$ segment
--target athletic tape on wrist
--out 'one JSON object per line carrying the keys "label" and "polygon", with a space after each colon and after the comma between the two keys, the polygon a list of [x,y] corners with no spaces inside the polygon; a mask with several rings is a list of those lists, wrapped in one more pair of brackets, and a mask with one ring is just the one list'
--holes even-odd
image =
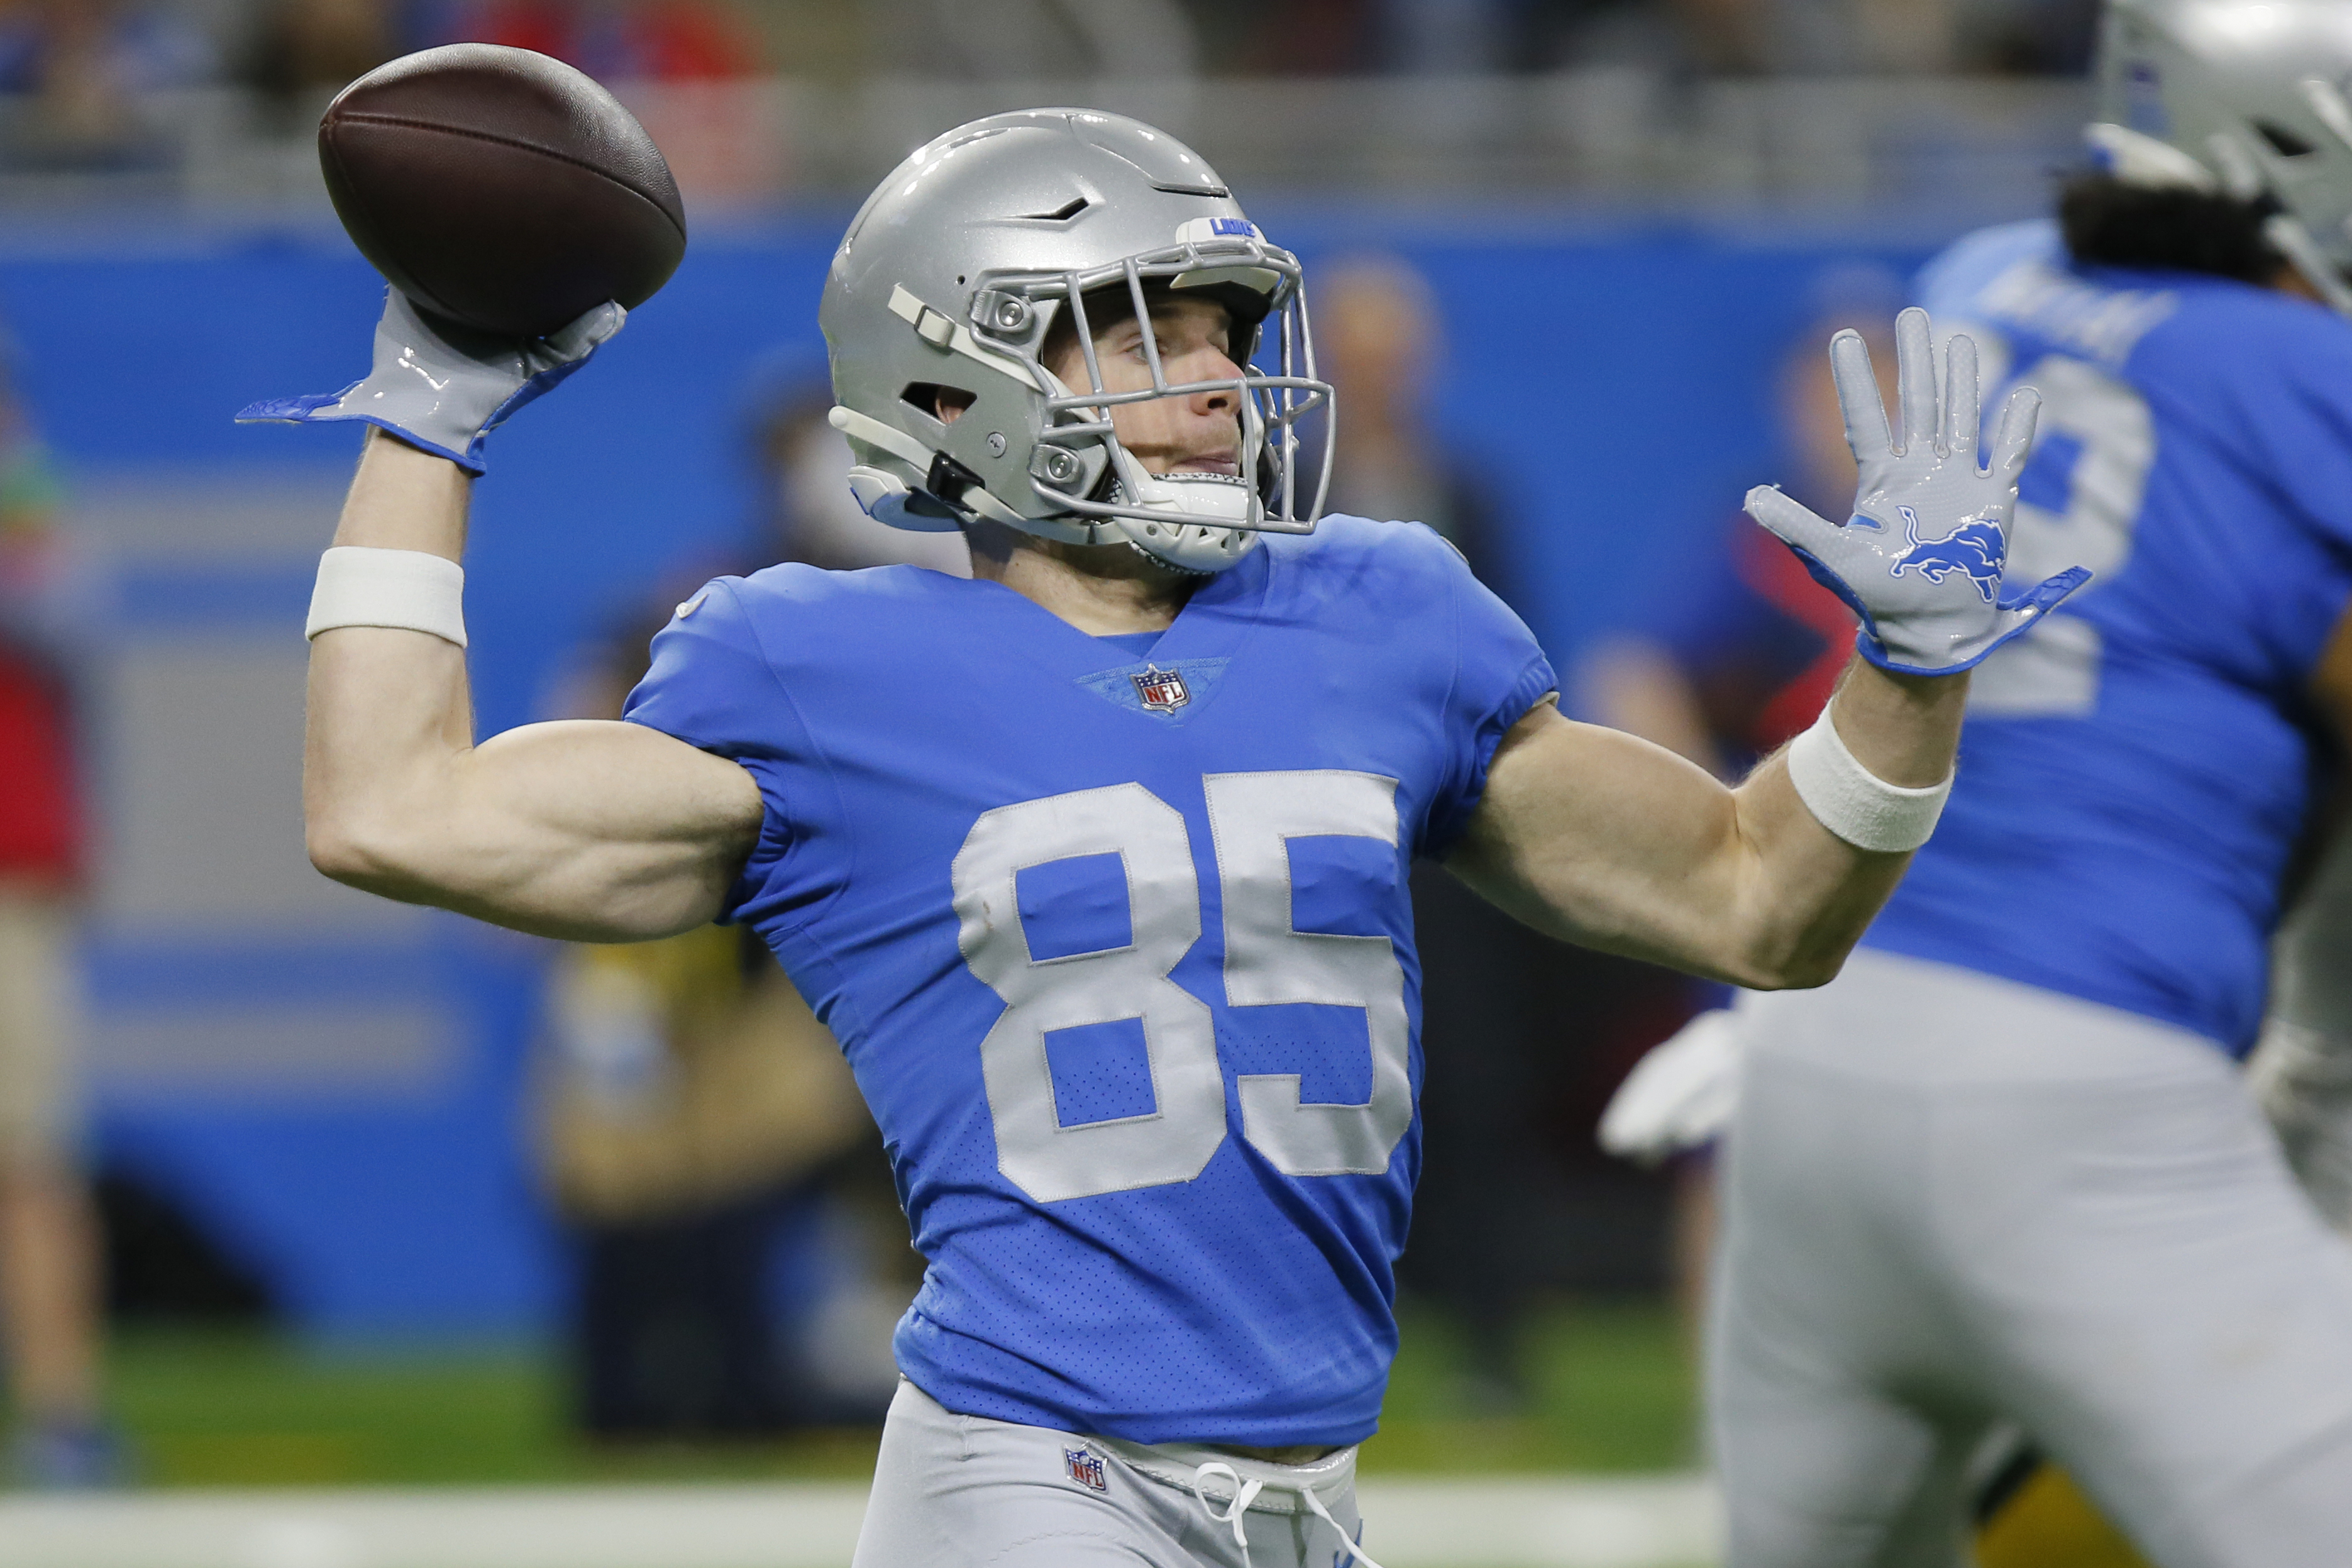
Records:
{"label": "athletic tape on wrist", "polygon": [[417,630],[444,638],[462,648],[467,645],[462,609],[463,569],[455,563],[425,552],[363,547],[332,547],[322,555],[309,613],[305,637],[314,638],[325,631],[348,626],[372,626]]}
{"label": "athletic tape on wrist", "polygon": [[1917,848],[1930,837],[1952,787],[1950,778],[1937,785],[1915,788],[1893,785],[1874,775],[1854,758],[1836,732],[1827,707],[1814,724],[1792,742],[1786,755],[1791,783],[1807,807],[1825,829],[1856,847],[1879,852],[1904,852]]}

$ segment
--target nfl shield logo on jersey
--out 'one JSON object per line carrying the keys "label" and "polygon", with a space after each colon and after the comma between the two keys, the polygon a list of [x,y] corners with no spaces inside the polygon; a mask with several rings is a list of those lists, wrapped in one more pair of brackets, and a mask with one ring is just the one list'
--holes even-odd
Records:
{"label": "nfl shield logo on jersey", "polygon": [[1104,1492],[1108,1488],[1104,1459],[1085,1447],[1077,1448],[1064,1448],[1066,1469],[1070,1479],[1096,1491]]}
{"label": "nfl shield logo on jersey", "polygon": [[1146,671],[1131,677],[1141,704],[1148,710],[1157,712],[1171,712],[1186,705],[1191,699],[1181,673],[1172,670],[1162,671],[1148,666]]}

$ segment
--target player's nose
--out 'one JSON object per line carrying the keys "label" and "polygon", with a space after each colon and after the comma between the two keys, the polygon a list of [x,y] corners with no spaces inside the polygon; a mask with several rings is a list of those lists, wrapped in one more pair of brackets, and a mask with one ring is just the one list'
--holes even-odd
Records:
{"label": "player's nose", "polygon": [[[1244,373],[1225,353],[1205,345],[1187,355],[1182,380],[1193,382],[1238,382]],[[1230,384],[1196,392],[1192,400],[1194,410],[1203,414],[1229,415],[1238,409],[1240,397],[1238,387]]]}

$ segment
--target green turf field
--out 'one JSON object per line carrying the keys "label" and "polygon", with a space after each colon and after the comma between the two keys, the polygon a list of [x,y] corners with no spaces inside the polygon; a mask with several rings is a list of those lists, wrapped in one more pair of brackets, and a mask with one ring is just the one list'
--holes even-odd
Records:
{"label": "green turf field", "polygon": [[[564,1431],[556,1365],[539,1347],[434,1345],[316,1351],[258,1336],[151,1330],[126,1331],[113,1351],[113,1405],[148,1481],[162,1485],[339,1485],[793,1477],[857,1479],[869,1474],[876,1434],[856,1430],[818,1433],[760,1446],[595,1448]],[[1363,1451],[1368,1470],[1435,1472],[1662,1470],[1689,1466],[1691,1385],[1678,1325],[1662,1304],[1568,1302],[1545,1310],[1531,1331],[1528,1353],[1537,1394],[1523,1415],[1480,1415],[1463,1395],[1461,1342],[1451,1323],[1425,1310],[1410,1311],[1381,1432]]]}

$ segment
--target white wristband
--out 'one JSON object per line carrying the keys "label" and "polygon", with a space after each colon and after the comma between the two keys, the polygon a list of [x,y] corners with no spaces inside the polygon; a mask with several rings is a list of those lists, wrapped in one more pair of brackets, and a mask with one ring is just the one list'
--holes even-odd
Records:
{"label": "white wristband", "polygon": [[1822,825],[1838,837],[1862,849],[1884,852],[1908,852],[1924,844],[1933,832],[1952,786],[1950,778],[1937,785],[1913,788],[1889,784],[1866,770],[1851,753],[1835,730],[1827,707],[1814,724],[1792,741],[1786,754],[1790,781],[1807,807]]}
{"label": "white wristband", "polygon": [[462,609],[463,569],[455,563],[425,552],[363,547],[332,547],[322,554],[310,610],[305,637],[314,638],[325,631],[348,626],[373,626],[416,630],[441,637],[462,648],[467,645]]}

